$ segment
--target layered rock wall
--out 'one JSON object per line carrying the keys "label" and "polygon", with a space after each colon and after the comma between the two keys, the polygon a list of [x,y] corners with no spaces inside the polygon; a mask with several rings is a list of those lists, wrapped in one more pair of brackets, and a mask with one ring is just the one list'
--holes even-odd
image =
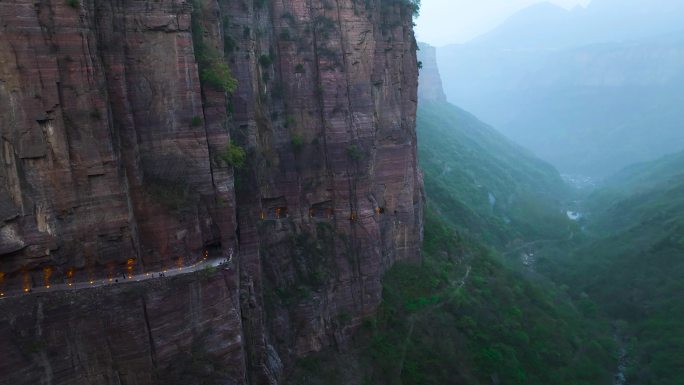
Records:
{"label": "layered rock wall", "polygon": [[[0,267],[2,291],[45,285],[46,278],[55,282],[107,277],[134,266],[135,273],[191,263],[204,254],[234,256],[231,272],[224,272],[223,286],[196,282],[170,296],[164,288],[148,285],[128,304],[119,292],[99,289],[112,305],[112,312],[131,312],[126,321],[112,316],[105,332],[98,316],[68,321],[102,304],[87,294],[72,295],[66,313],[38,311],[67,294],[20,297],[0,301],[8,316],[0,325],[8,338],[31,334],[15,327],[14,306],[31,325],[41,316],[40,332],[57,335],[43,340],[45,350],[24,353],[11,364],[26,372],[42,367],[28,383],[71,383],[154,384],[166,379],[162,375],[120,376],[147,368],[163,371],[201,343],[213,362],[234,368],[219,383],[275,384],[294,359],[329,346],[343,346],[364,317],[372,313],[380,302],[382,273],[397,260],[418,259],[422,230],[422,184],[416,161],[415,123],[417,75],[411,4],[403,0],[282,0],[115,1],[44,1],[37,3],[14,0],[0,3],[0,127],[2,159],[0,170]],[[148,345],[134,342],[127,359],[84,360],[80,367],[55,361],[65,338],[79,338],[81,353],[103,346],[120,349],[83,335],[141,333],[146,312],[185,317],[201,295],[211,296],[214,290],[224,293],[202,323],[216,324],[208,331],[180,322],[164,321],[162,337],[148,332]],[[228,64],[239,85],[231,94],[209,83],[198,55],[213,55]],[[230,142],[246,151],[246,164],[235,169],[227,150]],[[173,353],[158,355],[177,340]],[[74,335],[61,336],[59,329],[69,328]]]}
{"label": "layered rock wall", "polygon": [[131,258],[139,271],[175,264],[179,256],[191,262],[212,246],[235,247],[234,191],[231,169],[213,160],[229,142],[225,116],[222,132],[205,122],[202,95],[190,28],[192,5],[181,2],[64,2],[59,0],[36,3],[19,0],[0,4],[0,112],[3,166],[0,170],[0,206],[3,210],[0,231],[0,268],[4,275],[4,290],[12,290],[28,281],[30,286],[42,285],[43,270],[50,268],[58,281],[72,272],[77,281],[119,272]]}
{"label": "layered rock wall", "polygon": [[111,286],[73,292],[65,292],[28,296],[12,300],[11,311],[4,303],[0,323],[0,333],[3,343],[0,352],[0,384],[90,384],[94,385],[127,384],[197,384],[201,383],[240,384],[246,383],[246,375],[238,298],[234,271],[222,271],[211,274],[204,272],[174,278],[153,280],[121,286]]}
{"label": "layered rock wall", "polygon": [[418,59],[420,64],[420,77],[418,91],[418,96],[421,101],[425,101],[446,102],[447,100],[444,91],[436,57],[437,52],[436,48],[425,43],[419,43]]}

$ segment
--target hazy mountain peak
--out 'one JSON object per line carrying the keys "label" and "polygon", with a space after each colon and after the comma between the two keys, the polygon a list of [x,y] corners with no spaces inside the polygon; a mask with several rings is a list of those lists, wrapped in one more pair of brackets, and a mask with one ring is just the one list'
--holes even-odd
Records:
{"label": "hazy mountain peak", "polygon": [[569,11],[562,7],[550,2],[540,2],[523,9],[517,13],[512,16],[511,18],[521,17],[526,15],[539,16],[539,15],[544,16],[551,14],[567,14]]}
{"label": "hazy mountain peak", "polygon": [[488,33],[480,37],[473,40],[470,44],[476,45],[499,46],[508,48],[535,47],[545,47],[551,45],[556,41],[562,44],[562,39],[559,40],[556,36],[550,38],[548,32],[564,28],[570,21],[574,13],[554,4],[547,2],[532,5],[520,11],[509,18],[501,25]]}
{"label": "hazy mountain peak", "polygon": [[513,15],[498,27],[486,34],[471,41],[468,45],[495,47],[510,49],[554,49],[602,42],[631,40],[671,33],[680,30],[684,22],[684,3],[680,0],[594,0],[586,8],[579,6],[569,10],[547,2],[534,4]]}

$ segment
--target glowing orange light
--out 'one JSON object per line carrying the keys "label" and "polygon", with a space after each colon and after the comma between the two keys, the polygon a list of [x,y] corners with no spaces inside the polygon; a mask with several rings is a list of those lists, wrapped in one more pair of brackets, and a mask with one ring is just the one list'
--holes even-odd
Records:
{"label": "glowing orange light", "polygon": [[94,281],[90,281],[91,286],[93,283],[94,285]]}
{"label": "glowing orange light", "polygon": [[0,297],[3,297],[5,294],[4,293],[0,293]]}
{"label": "glowing orange light", "polygon": [[92,284],[94,281],[96,277],[95,270],[94,272],[95,268],[94,266],[89,266],[87,269],[87,273],[89,282]]}
{"label": "glowing orange light", "polygon": [[72,283],[68,283],[68,286],[72,286],[73,284]]}
{"label": "glowing orange light", "polygon": [[46,287],[49,288],[50,284],[50,278],[53,272],[53,268],[49,266],[47,266],[43,268],[43,276],[44,282]]}
{"label": "glowing orange light", "polygon": [[50,285],[46,285],[46,288],[49,289],[50,287]]}
{"label": "glowing orange light", "polygon": [[111,262],[109,264],[108,262],[106,266],[107,272],[107,277],[110,281],[110,283],[113,279],[115,274],[115,270],[116,268],[115,263]]}
{"label": "glowing orange light", "polygon": [[24,292],[28,292],[30,290],[31,284],[31,278],[29,272],[26,270],[24,270],[23,273],[23,285],[22,285]]}
{"label": "glowing orange light", "polygon": [[127,261],[127,270],[130,272],[132,272],[135,266],[135,259],[131,258],[130,257]]}
{"label": "glowing orange light", "polygon": [[67,270],[66,274],[68,286],[72,286],[75,269],[72,267]]}

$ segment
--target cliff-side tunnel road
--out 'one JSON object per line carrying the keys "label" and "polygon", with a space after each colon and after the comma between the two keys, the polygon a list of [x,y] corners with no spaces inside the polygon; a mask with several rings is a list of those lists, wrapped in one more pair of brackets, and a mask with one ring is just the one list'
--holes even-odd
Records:
{"label": "cliff-side tunnel road", "polygon": [[206,256],[196,263],[188,266],[182,266],[137,274],[129,273],[123,273],[119,276],[113,277],[93,279],[88,281],[70,282],[55,284],[46,283],[44,286],[35,286],[25,285],[23,289],[4,292],[0,292],[0,300],[8,298],[37,293],[42,293],[71,290],[75,290],[112,285],[118,285],[143,281],[153,279],[187,274],[197,272],[209,268],[224,267],[229,269],[232,265],[233,254],[232,251],[229,257],[215,258],[210,258]]}

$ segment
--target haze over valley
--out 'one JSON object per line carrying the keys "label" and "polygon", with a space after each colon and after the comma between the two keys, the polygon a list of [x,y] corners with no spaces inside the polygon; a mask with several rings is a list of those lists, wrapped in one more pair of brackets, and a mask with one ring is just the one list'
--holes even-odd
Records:
{"label": "haze over valley", "polygon": [[440,47],[437,56],[443,75],[446,95],[450,101],[470,111],[557,168],[564,174],[576,174],[593,177],[605,177],[634,162],[650,160],[684,149],[684,110],[680,107],[684,101],[684,3],[672,0],[642,1],[593,0],[586,8],[576,7],[568,10],[549,3],[539,3],[519,12],[491,31],[466,43]]}
{"label": "haze over valley", "polygon": [[[684,189],[684,3],[677,1],[622,1],[594,0],[586,6],[567,9],[550,3],[539,3],[522,10],[492,30],[465,43],[433,47],[423,44],[419,56],[422,61],[418,121],[419,145],[429,207],[461,234],[497,250],[503,265],[544,288],[554,299],[557,311],[566,303],[579,312],[574,322],[570,312],[564,312],[564,319],[597,338],[591,344],[573,327],[560,333],[576,336],[575,355],[589,361],[585,367],[567,370],[561,358],[550,372],[534,365],[536,357],[527,355],[526,348],[500,335],[498,339],[470,341],[472,347],[492,349],[506,359],[488,369],[491,376],[509,370],[501,383],[606,384],[679,384],[684,376],[680,363],[684,356],[684,329],[678,321],[682,316],[681,284],[684,280]],[[509,322],[503,315],[497,319],[517,331]],[[562,343],[551,350],[562,355]],[[537,346],[536,354],[543,355],[545,347]],[[548,337],[536,336],[538,343]]]}

